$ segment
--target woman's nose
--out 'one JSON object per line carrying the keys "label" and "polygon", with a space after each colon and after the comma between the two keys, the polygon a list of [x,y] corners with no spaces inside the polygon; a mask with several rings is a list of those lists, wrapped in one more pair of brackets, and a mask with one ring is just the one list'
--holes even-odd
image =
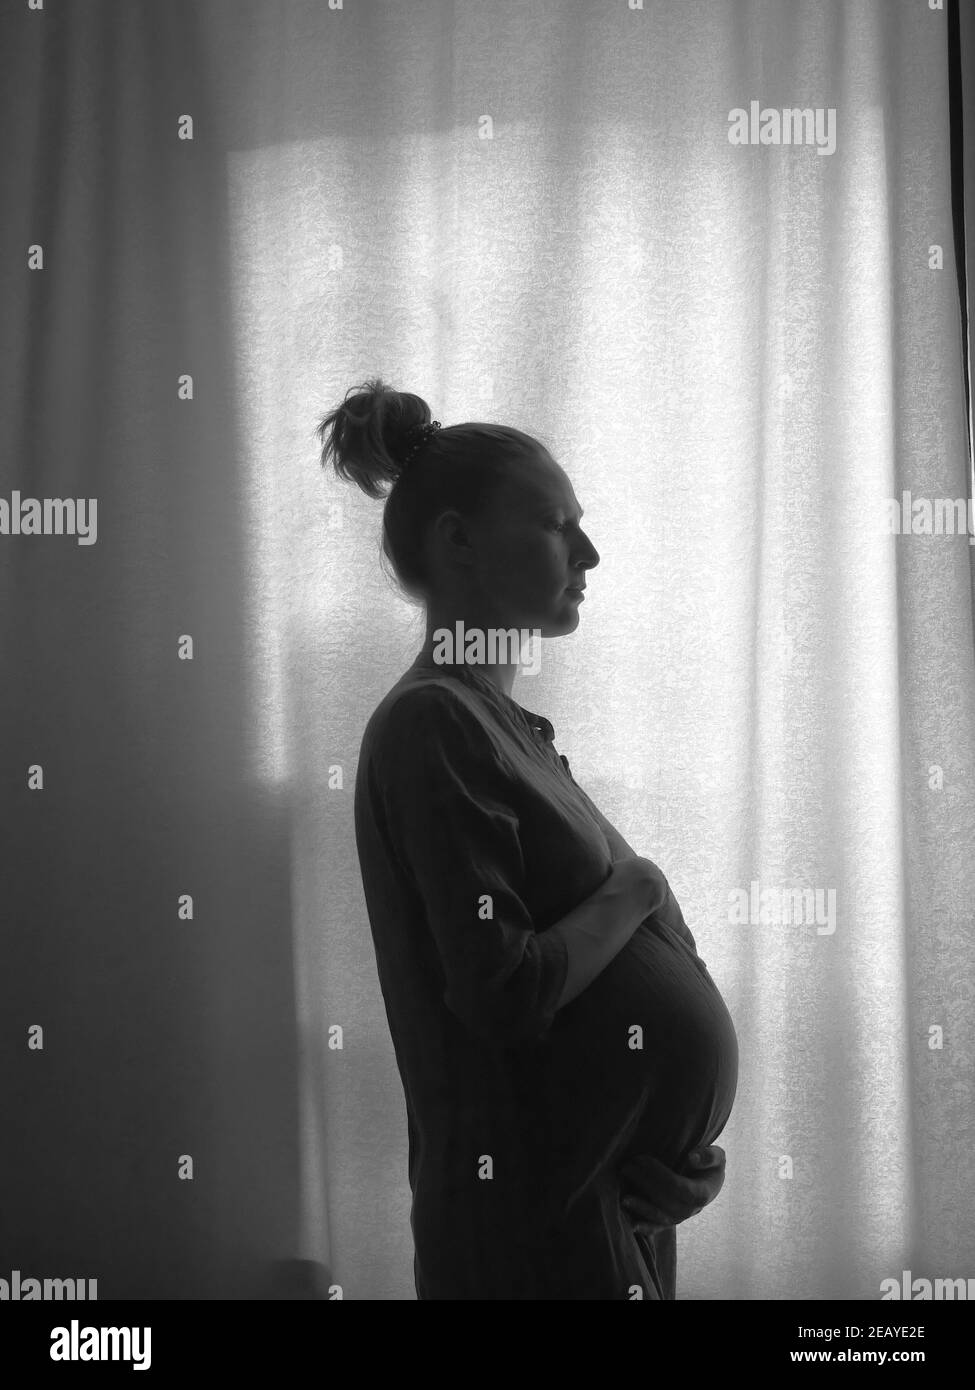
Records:
{"label": "woman's nose", "polygon": [[600,555],[587,536],[583,535],[582,539],[584,543],[579,555],[576,558],[575,563],[590,568],[594,568],[600,561]]}

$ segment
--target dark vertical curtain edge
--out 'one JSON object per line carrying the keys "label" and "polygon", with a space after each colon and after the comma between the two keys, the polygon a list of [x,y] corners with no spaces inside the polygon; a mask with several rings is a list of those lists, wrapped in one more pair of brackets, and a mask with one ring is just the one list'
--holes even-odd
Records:
{"label": "dark vertical curtain edge", "polygon": [[[953,236],[961,315],[963,369],[964,373],[968,442],[969,485],[975,496],[975,460],[973,456],[973,441],[969,297],[967,267],[966,200],[969,184],[965,177],[965,152],[971,150],[975,132],[972,128],[972,67],[968,65],[969,78],[963,83],[963,51],[970,53],[973,47],[973,15],[970,0],[947,0],[950,169]],[[967,133],[966,128],[966,104],[969,108]]]}

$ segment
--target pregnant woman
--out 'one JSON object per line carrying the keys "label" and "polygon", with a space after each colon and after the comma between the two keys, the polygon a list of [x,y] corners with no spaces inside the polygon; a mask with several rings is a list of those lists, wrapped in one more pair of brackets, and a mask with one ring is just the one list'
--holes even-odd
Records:
{"label": "pregnant woman", "polygon": [[404,592],[426,609],[426,640],[416,659],[380,702],[364,730],[356,781],[354,828],[382,994],[406,1101],[416,1290],[422,1299],[675,1299],[677,1226],[715,1198],[724,1178],[724,1153],[714,1142],[728,1121],[737,1085],[738,1049],[733,1024],[660,868],[631,848],[575,781],[549,721],[511,697],[519,654],[490,642],[501,630],[561,637],[577,628],[587,572],[599,564],[568,477],[540,442],[513,428],[472,422],[441,429],[423,399],[374,380],[352,389],[319,426],[323,463],[384,503],[383,549]]}

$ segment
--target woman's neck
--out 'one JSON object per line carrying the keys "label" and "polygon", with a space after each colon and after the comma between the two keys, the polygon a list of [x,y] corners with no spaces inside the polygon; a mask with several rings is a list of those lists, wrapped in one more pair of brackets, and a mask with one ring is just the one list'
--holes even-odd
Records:
{"label": "woman's neck", "polygon": [[479,631],[484,634],[483,658],[470,663],[506,695],[511,698],[514,680],[519,668],[519,661],[503,659],[514,654],[508,651],[504,643],[497,644],[487,641],[487,631],[498,631],[498,624],[482,626],[469,616],[463,617],[454,612],[428,610],[426,636],[419,656],[425,663],[444,664],[465,664],[465,653],[468,649],[464,635]]}

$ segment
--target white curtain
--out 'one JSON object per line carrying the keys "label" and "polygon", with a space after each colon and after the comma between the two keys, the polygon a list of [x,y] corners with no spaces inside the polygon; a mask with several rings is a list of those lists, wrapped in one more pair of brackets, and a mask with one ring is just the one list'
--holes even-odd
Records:
{"label": "white curtain", "polygon": [[[516,682],[515,698],[551,718],[575,776],[631,843],[663,866],[740,1033],[741,1071],[721,1197],[678,1232],[680,1299],[878,1299],[884,1278],[975,1276],[973,1097],[975,754],[972,551],[967,534],[890,534],[886,500],[970,498],[962,342],[949,201],[946,14],[914,0],[531,0],[343,0],[201,0],[195,5],[101,7],[109,56],[74,17],[71,102],[93,111],[108,98],[83,77],[109,66],[108,128],[73,137],[114,194],[100,210],[64,166],[58,186],[110,229],[113,261],[96,289],[82,287],[77,361],[98,341],[135,393],[100,395],[70,431],[72,458],[97,472],[117,528],[96,561],[113,613],[88,620],[106,661],[127,670],[130,740],[175,716],[195,755],[155,763],[157,797],[207,871],[212,911],[236,914],[210,936],[198,1007],[209,1011],[195,1095],[224,1095],[212,1143],[225,1193],[206,1231],[226,1255],[213,1286],[229,1290],[264,1259],[308,1259],[349,1299],[413,1298],[405,1110],[373,958],[354,845],[351,796],[363,723],[420,645],[420,617],[394,594],[379,565],[380,506],[319,470],[313,427],[349,386],[374,373],[426,398],[440,421],[502,420],[543,438],[570,475],[601,557],[576,634],[544,644],[541,673]],[[834,112],[835,146],[731,143],[730,112],[762,109]],[[817,921],[733,921],[736,891],[763,904],[796,889],[824,909]],[[178,632],[206,632],[192,684],[162,663]],[[193,371],[198,404],[179,413],[174,381]],[[27,576],[6,608],[5,642],[29,641],[14,621]],[[58,350],[51,319],[36,360],[48,370]],[[180,113],[199,112],[192,144],[174,138]],[[162,873],[149,851],[121,875]],[[293,968],[295,1054],[286,979]]]}

